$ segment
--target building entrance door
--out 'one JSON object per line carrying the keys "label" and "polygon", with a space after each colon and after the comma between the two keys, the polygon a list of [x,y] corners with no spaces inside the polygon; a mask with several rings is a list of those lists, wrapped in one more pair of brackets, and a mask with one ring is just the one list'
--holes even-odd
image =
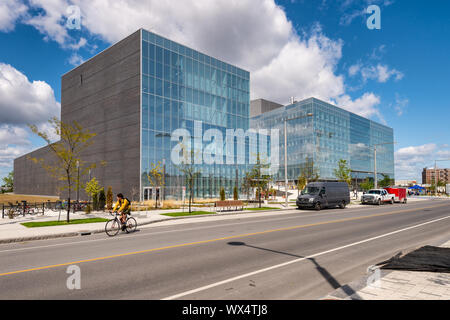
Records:
{"label": "building entrance door", "polygon": [[144,187],[144,201],[152,200],[160,202],[160,187]]}

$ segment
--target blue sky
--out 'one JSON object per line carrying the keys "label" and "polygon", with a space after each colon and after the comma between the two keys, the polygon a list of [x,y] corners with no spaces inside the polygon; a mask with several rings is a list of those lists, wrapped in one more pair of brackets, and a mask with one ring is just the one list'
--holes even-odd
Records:
{"label": "blue sky", "polygon": [[[420,179],[421,168],[433,165],[434,159],[450,158],[450,105],[448,97],[450,86],[450,1],[352,0],[250,0],[232,1],[224,0],[148,1],[127,0],[119,6],[113,0],[99,0],[94,4],[87,0],[1,0],[0,13],[0,178],[12,170],[12,159],[43,145],[43,141],[30,134],[25,124],[34,123],[46,130],[45,120],[59,113],[61,75],[117,41],[141,27],[151,30],[251,71],[251,98],[264,98],[285,104],[291,95],[299,99],[315,96],[394,128],[396,144],[396,179]],[[364,10],[373,3],[381,8],[381,30],[369,30],[365,22],[370,15]],[[67,11],[70,5],[77,5],[81,13],[81,30],[66,29],[65,23],[72,12]],[[438,165],[450,167],[450,161]]]}

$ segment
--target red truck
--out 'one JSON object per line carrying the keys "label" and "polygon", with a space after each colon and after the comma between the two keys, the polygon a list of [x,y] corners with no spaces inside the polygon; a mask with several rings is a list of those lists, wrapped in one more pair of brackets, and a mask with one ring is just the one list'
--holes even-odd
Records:
{"label": "red truck", "polygon": [[388,187],[386,188],[384,188],[388,193],[396,195],[395,196],[395,202],[398,202],[407,203],[407,192],[406,188]]}

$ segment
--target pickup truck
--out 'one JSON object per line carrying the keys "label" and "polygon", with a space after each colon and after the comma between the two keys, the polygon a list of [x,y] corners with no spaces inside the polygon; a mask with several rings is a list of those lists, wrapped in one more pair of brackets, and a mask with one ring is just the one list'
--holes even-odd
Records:
{"label": "pickup truck", "polygon": [[384,189],[371,189],[361,197],[361,204],[375,204],[380,205],[387,202],[391,204],[393,204],[395,199],[395,195],[393,194],[388,193],[388,191]]}

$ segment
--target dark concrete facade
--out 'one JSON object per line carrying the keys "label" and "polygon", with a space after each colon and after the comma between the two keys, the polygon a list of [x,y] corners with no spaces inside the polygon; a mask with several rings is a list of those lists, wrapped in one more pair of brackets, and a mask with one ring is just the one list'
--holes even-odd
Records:
{"label": "dark concrete facade", "polygon": [[278,108],[283,107],[283,105],[270,101],[262,99],[256,99],[258,100],[254,100],[250,101],[250,117],[258,116],[259,115],[263,113],[271,111]]}
{"label": "dark concrete facade", "polygon": [[[61,119],[64,123],[70,123],[75,120],[84,128],[96,133],[93,144],[82,157],[84,161],[99,163],[106,160],[106,165],[92,169],[91,176],[97,178],[102,186],[106,187],[111,186],[114,193],[122,192],[128,196],[133,188],[139,189],[140,155],[141,93],[140,89],[141,77],[140,69],[141,59],[141,29],[62,76]],[[56,195],[56,183],[41,167],[33,163],[24,155],[14,161],[14,176],[15,194],[33,194]],[[44,158],[47,162],[52,156],[47,146],[28,154],[33,157]],[[83,191],[80,191],[81,198],[86,198]],[[75,191],[70,195],[75,198]],[[81,180],[88,180],[87,176]]]}

